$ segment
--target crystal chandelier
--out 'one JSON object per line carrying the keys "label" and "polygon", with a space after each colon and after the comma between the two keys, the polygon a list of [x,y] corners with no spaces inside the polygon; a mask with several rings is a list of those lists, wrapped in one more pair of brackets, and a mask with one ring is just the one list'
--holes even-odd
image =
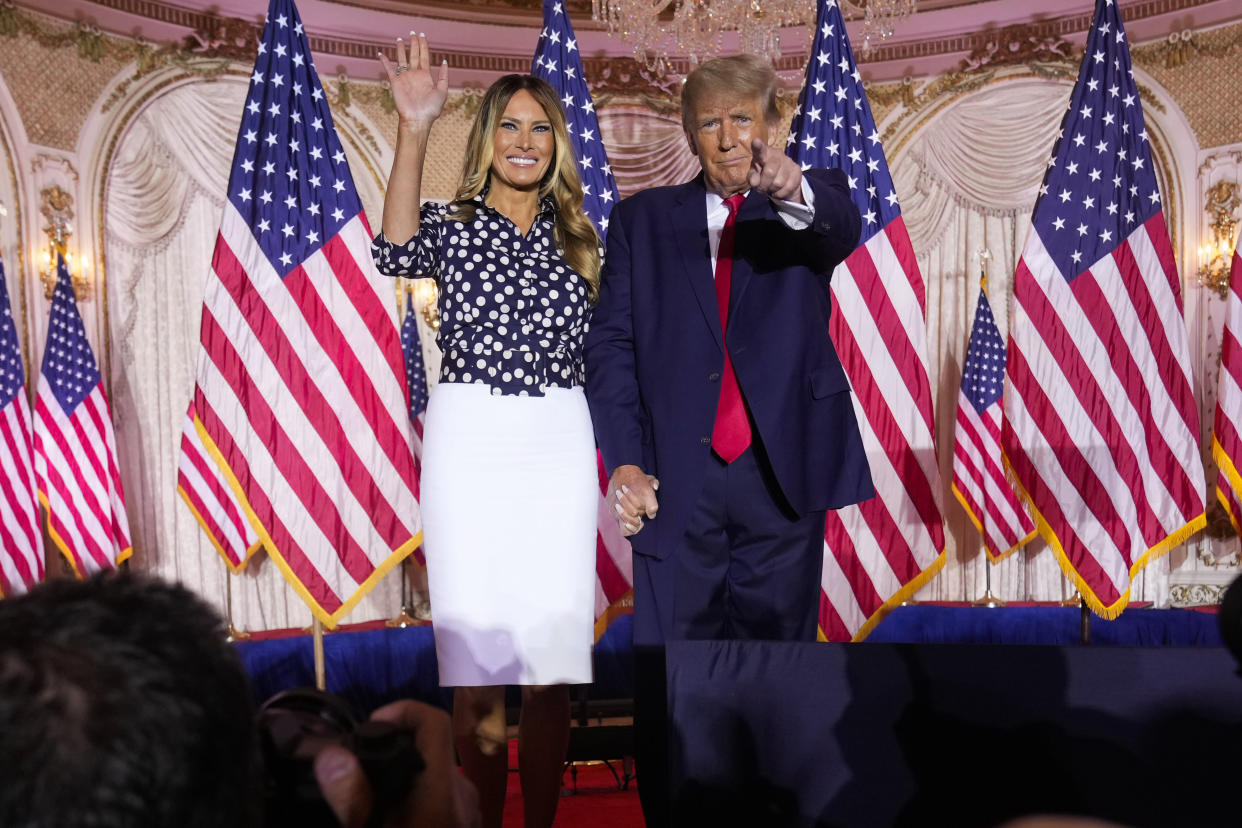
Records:
{"label": "crystal chandelier", "polygon": [[[785,27],[815,24],[818,0],[592,0],[593,19],[607,23],[609,33],[618,34],[633,45],[635,59],[660,76],[666,72],[669,55],[685,55],[693,65],[720,53],[723,31],[737,30],[740,51],[761,55],[772,61],[781,56],[779,30]],[[896,24],[916,11],[918,0],[837,0],[847,18],[863,20],[863,55],[868,53],[874,41],[884,40],[892,35]]]}

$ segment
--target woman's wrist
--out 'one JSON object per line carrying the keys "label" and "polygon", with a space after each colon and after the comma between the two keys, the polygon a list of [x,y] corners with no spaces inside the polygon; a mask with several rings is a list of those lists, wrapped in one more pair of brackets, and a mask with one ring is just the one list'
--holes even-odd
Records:
{"label": "woman's wrist", "polygon": [[425,139],[429,134],[434,118],[428,119],[423,118],[413,119],[399,118],[398,132],[407,134],[411,137],[421,139]]}

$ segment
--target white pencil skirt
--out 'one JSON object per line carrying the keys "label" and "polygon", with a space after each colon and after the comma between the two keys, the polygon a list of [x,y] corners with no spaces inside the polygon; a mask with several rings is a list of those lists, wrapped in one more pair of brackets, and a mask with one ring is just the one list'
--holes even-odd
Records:
{"label": "white pencil skirt", "polygon": [[425,421],[421,500],[429,591],[441,686],[532,685],[591,682],[598,482],[592,428],[583,390],[551,388],[544,397],[499,396],[480,384],[440,383],[431,393]]}

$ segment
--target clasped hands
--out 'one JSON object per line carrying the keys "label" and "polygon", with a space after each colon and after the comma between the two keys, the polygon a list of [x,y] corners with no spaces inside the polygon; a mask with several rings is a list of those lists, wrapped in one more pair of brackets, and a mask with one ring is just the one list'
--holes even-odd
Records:
{"label": "clasped hands", "polygon": [[639,532],[644,527],[644,518],[655,518],[659,507],[656,492],[660,483],[655,477],[647,474],[637,465],[623,465],[617,467],[611,475],[606,497],[623,535],[629,537]]}

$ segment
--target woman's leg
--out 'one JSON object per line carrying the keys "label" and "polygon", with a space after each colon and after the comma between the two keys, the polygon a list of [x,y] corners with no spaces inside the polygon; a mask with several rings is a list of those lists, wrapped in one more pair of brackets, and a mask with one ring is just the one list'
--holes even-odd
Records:
{"label": "woman's leg", "polygon": [[568,685],[545,685],[522,687],[522,705],[519,726],[519,772],[524,804],[525,828],[551,828],[557,809],[570,729],[570,695]]}
{"label": "woman's leg", "polygon": [[460,762],[467,778],[474,784],[478,791],[483,828],[501,828],[507,783],[508,761],[504,686],[484,686],[480,687],[457,687],[454,692],[453,713],[454,734]]}

